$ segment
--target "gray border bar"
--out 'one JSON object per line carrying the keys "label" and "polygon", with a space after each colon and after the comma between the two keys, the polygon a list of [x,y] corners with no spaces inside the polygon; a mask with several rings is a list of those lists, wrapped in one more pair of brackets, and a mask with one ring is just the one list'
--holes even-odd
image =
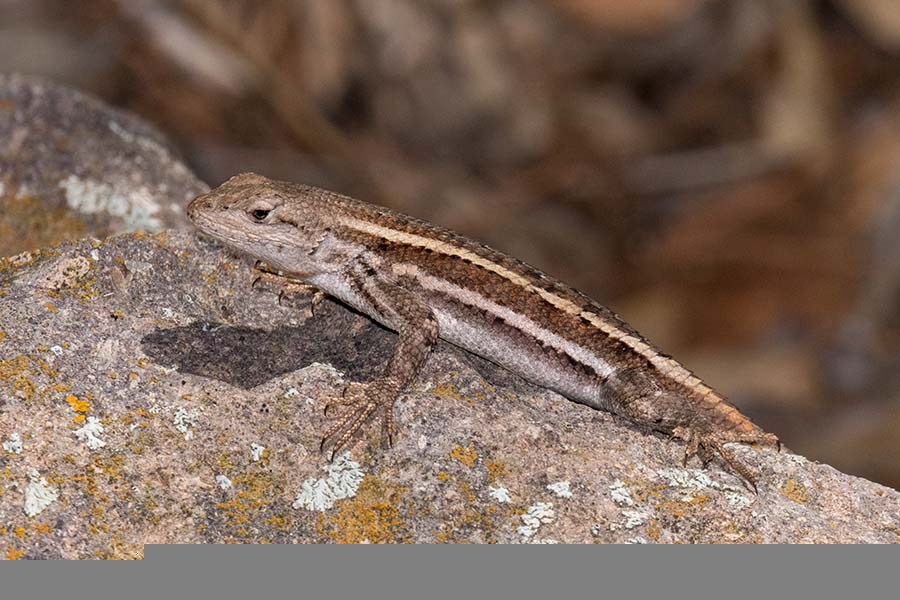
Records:
{"label": "gray border bar", "polygon": [[0,598],[178,598],[182,597],[247,598],[462,598],[638,598],[642,599],[707,598],[896,598],[900,585],[900,547],[807,546],[661,547],[639,546],[147,546],[144,561],[134,563],[68,562],[0,563]]}

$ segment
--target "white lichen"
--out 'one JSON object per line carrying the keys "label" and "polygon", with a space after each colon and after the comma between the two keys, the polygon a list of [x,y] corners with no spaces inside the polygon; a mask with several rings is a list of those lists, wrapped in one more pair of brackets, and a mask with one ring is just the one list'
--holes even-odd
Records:
{"label": "white lichen", "polygon": [[333,507],[334,503],[338,500],[355,496],[360,484],[364,477],[364,473],[357,462],[353,461],[349,452],[345,451],[335,458],[333,462],[325,467],[326,477],[318,479],[310,478],[304,481],[292,506],[296,509],[303,508],[307,510],[323,512]]}
{"label": "white lichen", "polygon": [[616,480],[609,486],[611,499],[619,506],[633,506],[634,502],[629,491],[621,480]]}
{"label": "white lichen", "polygon": [[491,498],[496,501],[500,503],[510,503],[511,499],[507,488],[503,487],[494,487],[490,486],[488,489],[488,493]]}
{"label": "white lichen", "polygon": [[331,488],[336,500],[352,497],[356,492],[364,476],[359,464],[351,459],[349,452],[344,452],[336,458],[330,465],[326,466],[326,471],[328,475],[326,480]]}
{"label": "white lichen", "polygon": [[[692,492],[705,488],[709,488],[723,491],[730,506],[741,509],[753,504],[754,499],[748,496],[745,489],[722,483],[712,480],[706,472],[698,469],[665,469],[658,472],[665,479],[670,487],[685,489]],[[695,499],[694,495],[689,493],[679,499],[684,502],[690,502]]]}
{"label": "white lichen", "polygon": [[254,462],[259,462],[263,455],[266,449],[266,447],[257,443],[251,443],[251,460]]}
{"label": "white lichen", "polygon": [[7,441],[3,442],[2,445],[4,451],[14,454],[21,454],[23,450],[22,438],[20,432],[12,432]]}
{"label": "white lichen", "polygon": [[225,490],[232,488],[233,484],[231,480],[227,476],[220,474],[215,477],[216,483],[220,489]]}
{"label": "white lichen", "polygon": [[658,472],[667,482],[670,487],[687,488],[694,488],[713,487],[716,485],[704,471],[696,469],[663,469]]}
{"label": "white lichen", "polygon": [[64,189],[68,206],[76,211],[86,214],[105,214],[122,219],[126,230],[133,231],[145,230],[156,231],[162,229],[162,221],[156,216],[160,211],[160,206],[154,199],[152,192],[145,186],[114,186],[108,183],[81,178],[73,174],[58,184]]}
{"label": "white lichen", "polygon": [[96,450],[105,446],[106,442],[99,437],[104,432],[104,428],[99,419],[93,416],[88,416],[85,424],[74,432],[75,435],[79,441],[85,442],[90,450]]}
{"label": "white lichen", "polygon": [[55,345],[50,347],[50,351],[56,356],[58,357],[63,355],[64,351],[62,347],[58,345]]}
{"label": "white lichen", "polygon": [[553,483],[546,486],[547,489],[552,492],[557,496],[563,498],[571,498],[573,495],[570,489],[570,482],[566,480]]}
{"label": "white lichen", "polygon": [[643,525],[647,519],[647,515],[639,511],[626,510],[622,513],[626,519],[623,525],[625,529],[630,530]]}
{"label": "white lichen", "polygon": [[333,493],[326,480],[313,478],[309,478],[302,483],[301,488],[292,506],[295,509],[303,508],[307,510],[322,512],[333,507],[335,500]]}
{"label": "white lichen", "polygon": [[542,524],[551,523],[555,517],[555,513],[552,503],[545,503],[539,502],[529,507],[526,512],[520,517],[524,524],[517,529],[517,532],[525,538],[530,538],[535,534]]}
{"label": "white lichen", "polygon": [[36,469],[29,472],[29,482],[24,491],[24,511],[28,517],[33,517],[45,510],[48,506],[58,498],[58,493],[56,489],[50,487],[46,479]]}
{"label": "white lichen", "polygon": [[556,540],[551,538],[543,538],[536,540],[533,542],[534,544],[547,545],[555,545],[560,543]]}
{"label": "white lichen", "polygon": [[194,435],[193,430],[197,422],[199,416],[197,412],[191,409],[182,407],[177,409],[173,419],[173,423],[176,429],[183,434],[185,440],[192,440]]}
{"label": "white lichen", "polygon": [[164,319],[172,319],[175,315],[175,313],[173,309],[169,307],[164,307],[161,309],[161,313]]}
{"label": "white lichen", "polygon": [[726,500],[731,507],[740,510],[751,506],[754,502],[754,500],[743,493],[728,490],[725,493]]}

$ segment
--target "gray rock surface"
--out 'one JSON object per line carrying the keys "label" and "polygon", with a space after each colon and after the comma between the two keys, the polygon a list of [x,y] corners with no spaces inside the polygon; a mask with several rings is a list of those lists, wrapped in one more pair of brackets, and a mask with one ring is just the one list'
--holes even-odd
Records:
{"label": "gray rock surface", "polygon": [[0,546],[11,558],[140,557],[143,543],[256,542],[896,542],[900,533],[900,493],[787,452],[735,448],[762,476],[756,497],[716,461],[706,470],[680,467],[683,445],[527,384],[488,363],[442,344],[412,390],[398,402],[396,412],[401,434],[395,448],[383,451],[375,424],[332,467],[318,451],[319,436],[328,421],[322,410],[326,398],[340,393],[342,382],[375,377],[391,350],[396,336],[340,305],[327,301],[309,316],[307,295],[288,296],[279,304],[278,288],[267,282],[253,288],[250,264],[187,232],[119,235],[102,242],[81,241],[0,261],[0,533]]}
{"label": "gray rock surface", "polygon": [[187,221],[182,208],[188,199],[208,189],[182,162],[162,135],[141,119],[114,109],[85,94],[41,78],[0,74],[0,255],[8,255],[37,246],[90,235],[100,237],[123,231],[154,231],[185,226]]}

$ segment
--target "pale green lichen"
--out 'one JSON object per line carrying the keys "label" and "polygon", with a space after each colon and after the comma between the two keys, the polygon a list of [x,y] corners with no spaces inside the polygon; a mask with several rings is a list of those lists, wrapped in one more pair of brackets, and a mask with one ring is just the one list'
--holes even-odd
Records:
{"label": "pale green lichen", "polygon": [[266,451],[266,447],[260,444],[256,443],[251,443],[251,460],[254,462],[259,462],[264,455]]}
{"label": "pale green lichen", "polygon": [[12,454],[21,454],[23,450],[22,438],[20,432],[12,432],[7,441],[3,442],[2,446],[5,451]]}
{"label": "pale green lichen", "polygon": [[[195,410],[179,407],[173,418],[173,424],[178,431],[183,434],[185,440],[189,441],[193,439],[194,433],[192,428],[196,425],[199,415]],[[151,413],[153,412],[151,406]]]}
{"label": "pale green lichen", "polygon": [[499,503],[510,503],[511,499],[508,490],[504,487],[497,487],[489,486],[488,490],[488,494],[491,498]]}
{"label": "pale green lichen", "polygon": [[561,498],[572,498],[573,495],[570,489],[570,481],[560,481],[558,482],[552,483],[546,486],[546,488],[557,496]]}
{"label": "pale green lichen", "polygon": [[24,494],[24,511],[28,517],[33,517],[45,510],[48,506],[58,498],[58,493],[54,488],[50,487],[45,477],[41,476],[37,470],[32,470],[29,474],[30,480],[25,489]]}
{"label": "pale green lichen", "polygon": [[311,478],[304,481],[292,506],[296,509],[303,508],[307,510],[322,512],[333,507],[335,502],[342,499],[353,497],[356,493],[364,477],[364,473],[361,469],[359,464],[351,459],[349,452],[344,452],[324,468],[328,476],[319,479]]}
{"label": "pale green lichen", "polygon": [[71,175],[58,184],[65,190],[67,204],[70,208],[85,214],[105,214],[122,219],[127,231],[156,231],[162,228],[162,222],[157,215],[160,211],[160,206],[154,199],[150,190],[143,186],[131,187],[124,190],[117,189],[109,184],[81,178],[75,175]]}
{"label": "pale green lichen", "polygon": [[611,499],[619,506],[634,506],[634,501],[629,491],[621,480],[616,480],[609,486]]}
{"label": "pale green lichen", "polygon": [[527,509],[526,513],[520,516],[524,524],[517,529],[517,533],[521,534],[526,539],[532,537],[542,525],[552,522],[555,518],[555,513],[552,503],[546,503],[538,502]]}
{"label": "pale green lichen", "polygon": [[78,440],[84,442],[90,450],[96,450],[106,446],[106,442],[99,437],[105,430],[99,419],[93,416],[88,416],[85,425],[75,431],[74,433]]}

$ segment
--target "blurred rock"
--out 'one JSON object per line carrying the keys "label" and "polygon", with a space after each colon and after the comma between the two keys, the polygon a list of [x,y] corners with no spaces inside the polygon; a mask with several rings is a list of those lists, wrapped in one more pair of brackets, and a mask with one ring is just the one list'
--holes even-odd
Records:
{"label": "blurred rock", "polygon": [[116,232],[140,230],[151,231],[184,226],[186,219],[183,209],[185,202],[207,188],[184,164],[159,132],[138,118],[116,110],[85,94],[40,78],[0,74],[0,251],[0,255],[8,255],[27,249],[87,235],[100,237]]}
{"label": "blurred rock", "polygon": [[836,0],[838,4],[872,40],[887,50],[894,51],[900,50],[900,14],[897,4],[894,0]]}
{"label": "blurred rock", "polygon": [[553,0],[556,4],[578,18],[583,19],[595,26],[614,30],[631,35],[652,35],[678,24],[693,14],[710,0],[638,0],[630,2],[622,2],[618,0]]}

